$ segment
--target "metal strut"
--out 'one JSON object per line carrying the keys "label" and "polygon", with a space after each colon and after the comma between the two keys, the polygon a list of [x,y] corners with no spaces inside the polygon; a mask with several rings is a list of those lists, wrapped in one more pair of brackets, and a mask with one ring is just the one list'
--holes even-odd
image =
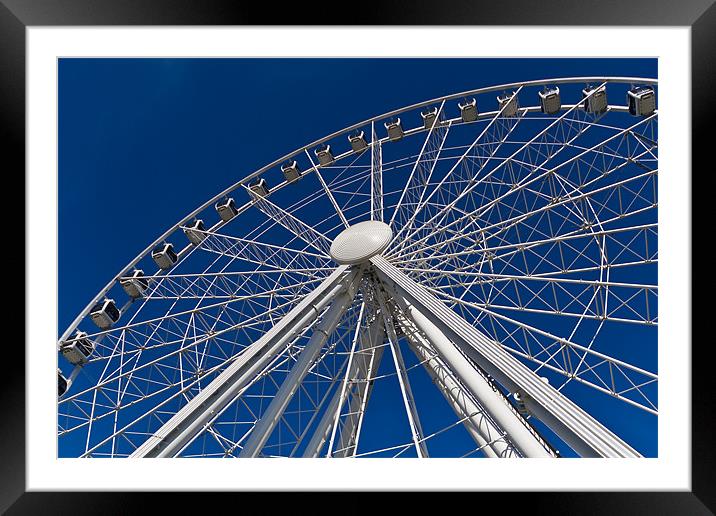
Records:
{"label": "metal strut", "polygon": [[356,385],[357,391],[352,397],[349,407],[349,411],[340,429],[340,441],[335,445],[337,427],[334,427],[327,455],[329,457],[351,457],[356,455],[365,413],[372,391],[374,383],[374,378],[378,373],[384,352],[385,329],[380,318],[373,312],[374,318],[368,329],[365,346],[370,349],[369,357],[364,365],[364,370]]}
{"label": "metal strut", "polygon": [[423,433],[415,401],[410,384],[393,322],[393,314],[388,308],[382,293],[379,289],[376,289],[376,297],[379,303],[386,333],[393,357],[395,368],[409,423],[413,440],[418,458],[424,458],[429,456],[427,448],[423,437]]}
{"label": "metal strut", "polygon": [[383,221],[383,196],[382,173],[382,149],[380,141],[375,129],[375,124],[373,121],[371,124],[371,220]]}

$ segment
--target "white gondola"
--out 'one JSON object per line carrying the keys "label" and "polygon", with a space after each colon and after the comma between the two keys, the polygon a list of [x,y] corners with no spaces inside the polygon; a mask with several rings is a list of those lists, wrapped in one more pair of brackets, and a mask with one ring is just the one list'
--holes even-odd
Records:
{"label": "white gondola", "polygon": [[384,123],[388,134],[389,139],[392,141],[398,141],[402,139],[404,135],[404,132],[402,127],[400,118],[396,118],[392,120]]}
{"label": "white gondola", "polygon": [[361,152],[366,149],[368,145],[365,139],[363,131],[356,131],[348,136],[349,141],[351,145],[352,150],[355,152]]}
{"label": "white gondola", "polygon": [[173,245],[170,243],[162,243],[152,251],[152,257],[156,264],[162,269],[169,269],[177,262],[178,258],[176,253],[173,249]]}
{"label": "white gondola", "polygon": [[67,390],[68,386],[68,382],[67,378],[63,375],[60,369],[58,367],[57,371],[58,377],[58,396],[61,397]]}
{"label": "white gondola", "polygon": [[431,129],[433,126],[437,117],[438,109],[437,107],[431,107],[421,112],[421,116],[423,120],[425,130],[426,129]]}
{"label": "white gondola", "polygon": [[72,339],[69,340],[62,343],[60,347],[60,351],[67,360],[74,365],[81,365],[86,363],[93,352],[95,348],[95,343],[87,338],[87,333],[78,330]]}
{"label": "white gondola", "polygon": [[203,242],[207,235],[204,233],[205,229],[202,219],[195,219],[193,223],[190,226],[183,228],[184,233],[192,244],[196,246],[200,245]]}
{"label": "white gondola", "polygon": [[561,100],[559,87],[547,88],[543,91],[538,92],[542,113],[553,115],[557,113],[561,110]]}
{"label": "white gondola", "polygon": [[227,198],[223,201],[216,202],[215,208],[220,217],[224,222],[228,222],[238,214],[238,211],[236,207],[235,202],[233,198]]}
{"label": "white gondola", "polygon": [[295,181],[301,178],[302,173],[297,164],[296,160],[291,160],[281,166],[281,170],[286,181],[291,182]]}
{"label": "white gondola", "polygon": [[472,122],[477,120],[478,116],[478,111],[476,102],[476,98],[471,98],[473,99],[467,100],[463,103],[459,102],[458,105],[461,113],[461,117],[463,122]]}
{"label": "white gondola", "polygon": [[502,116],[507,117],[512,117],[516,116],[519,108],[519,104],[518,99],[515,93],[510,94],[505,94],[497,96],[497,99],[499,107],[502,111]]}
{"label": "white gondola", "polygon": [[263,178],[258,178],[249,185],[249,190],[256,196],[260,197],[264,197],[269,194],[270,190],[265,179]]}
{"label": "white gondola", "polygon": [[656,97],[653,89],[649,87],[634,87],[627,92],[627,98],[629,110],[629,113],[634,116],[647,116],[652,114],[656,108]]}
{"label": "white gondola", "polygon": [[317,148],[314,152],[321,166],[326,166],[332,164],[335,160],[335,159],[331,151],[330,145],[324,144]]}
{"label": "white gondola", "polygon": [[602,86],[598,88],[589,86],[582,90],[584,100],[583,103],[583,107],[588,113],[599,114],[605,112],[608,106],[607,99],[606,88]]}
{"label": "white gondola", "polygon": [[117,308],[113,300],[109,299],[105,299],[94,306],[90,312],[90,318],[100,329],[105,330],[109,329],[115,323],[120,319],[120,312]]}
{"label": "white gondola", "polygon": [[135,299],[141,297],[148,287],[148,280],[144,278],[143,279],[144,273],[141,269],[135,269],[130,276],[120,278],[120,284],[128,296]]}

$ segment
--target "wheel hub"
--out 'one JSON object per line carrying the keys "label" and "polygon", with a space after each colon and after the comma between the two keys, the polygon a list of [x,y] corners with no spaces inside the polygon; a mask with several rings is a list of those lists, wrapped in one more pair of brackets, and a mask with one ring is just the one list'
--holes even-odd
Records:
{"label": "wheel hub", "polygon": [[363,262],[380,253],[388,247],[393,235],[390,226],[380,221],[364,221],[351,226],[342,231],[334,240],[330,248],[330,255],[337,262],[341,264],[355,264]]}

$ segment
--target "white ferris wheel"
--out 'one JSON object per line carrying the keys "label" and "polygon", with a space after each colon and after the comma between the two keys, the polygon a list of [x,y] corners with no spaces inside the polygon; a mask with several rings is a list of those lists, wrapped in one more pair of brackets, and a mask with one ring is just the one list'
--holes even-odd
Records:
{"label": "white ferris wheel", "polygon": [[330,134],[268,164],[201,205],[156,239],[106,284],[58,340],[58,446],[61,455],[84,457],[480,457],[632,457],[644,454],[625,427],[633,417],[655,428],[657,413],[657,138],[656,79],[617,77],[575,77],[501,85],[446,96],[396,110]]}

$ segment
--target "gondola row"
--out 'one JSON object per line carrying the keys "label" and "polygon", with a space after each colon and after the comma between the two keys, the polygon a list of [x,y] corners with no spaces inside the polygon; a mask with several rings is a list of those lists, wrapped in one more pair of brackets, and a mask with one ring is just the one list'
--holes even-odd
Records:
{"label": "gondola row", "polygon": [[[629,113],[634,116],[649,116],[656,110],[655,95],[653,88],[645,86],[636,86],[627,91],[627,101]],[[608,106],[606,86],[588,86],[583,89],[580,104],[584,111],[596,115],[606,112]],[[562,109],[562,104],[559,86],[546,87],[538,93],[541,112],[548,115],[554,115]],[[516,117],[519,113],[519,102],[516,92],[497,95],[497,101],[502,117]],[[477,121],[480,115],[475,97],[457,102],[461,121],[465,123]],[[406,135],[400,117],[394,117],[384,123],[388,140],[392,142],[400,141]],[[291,183],[301,178],[303,174],[295,159],[291,159],[280,167],[286,182]],[[365,138],[365,132],[359,130],[347,135],[353,153],[365,152],[369,145]],[[430,106],[420,112],[423,123],[423,128],[428,130],[443,122],[438,120],[438,107]],[[336,161],[329,144],[323,144],[314,150],[319,166],[329,166]],[[254,196],[260,198],[269,195],[271,188],[264,177],[257,177],[247,186]]]}

